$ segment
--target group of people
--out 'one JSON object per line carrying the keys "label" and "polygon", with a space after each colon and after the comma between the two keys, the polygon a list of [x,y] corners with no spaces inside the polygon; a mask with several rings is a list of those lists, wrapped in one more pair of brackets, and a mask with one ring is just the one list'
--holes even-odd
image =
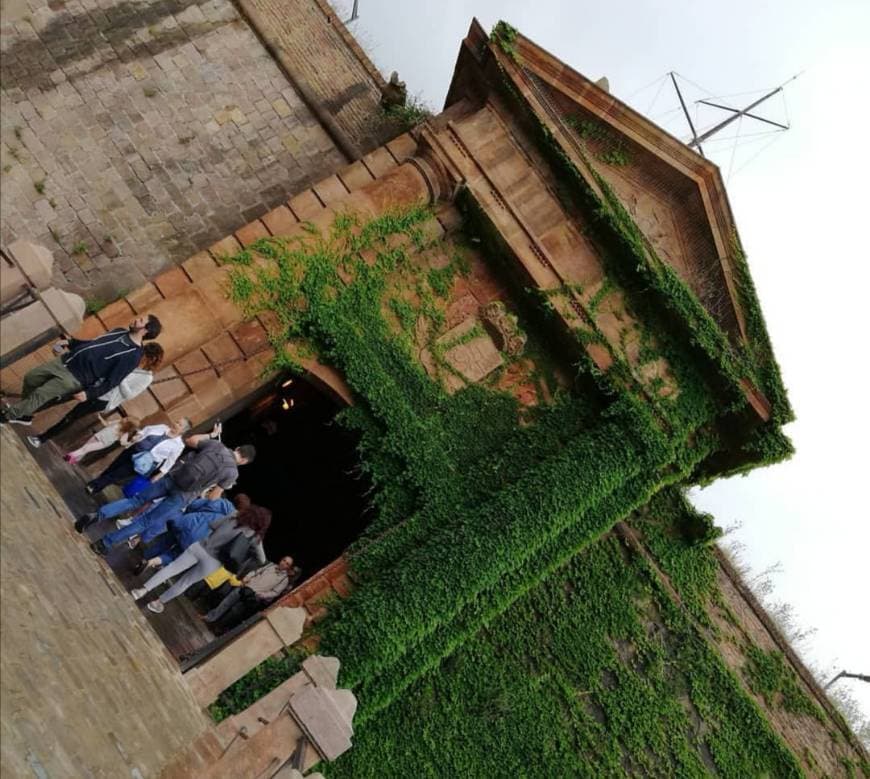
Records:
{"label": "group of people", "polygon": [[[162,614],[167,603],[197,584],[200,594],[211,593],[211,608],[204,618],[220,633],[270,603],[291,587],[300,572],[290,556],[276,563],[267,562],[262,543],[273,517],[269,509],[254,505],[244,493],[229,501],[223,494],[237,482],[239,466],[253,462],[256,452],[250,444],[231,449],[220,441],[221,428],[218,423],[209,434],[190,435],[191,422],[183,418],[169,425],[141,425],[133,418],[107,422],[83,444],[63,457],[73,465],[89,454],[118,445],[122,452],[85,489],[95,495],[111,484],[123,486],[125,496],[77,519],[75,529],[80,533],[104,520],[115,520],[116,528],[91,543],[91,548],[100,556],[124,542],[143,553],[134,573],[154,572],[132,595],[140,601],[172,579],[171,585],[146,604],[150,611]],[[36,448],[85,415],[110,411],[147,389],[163,358],[163,349],[154,341],[162,327],[155,315],[134,318],[129,327],[116,329],[88,342],[71,338],[61,341],[57,358],[26,373],[21,400],[0,410],[0,423],[30,425],[37,410],[72,398],[79,402],[57,423],[39,435],[27,436],[31,445]]]}

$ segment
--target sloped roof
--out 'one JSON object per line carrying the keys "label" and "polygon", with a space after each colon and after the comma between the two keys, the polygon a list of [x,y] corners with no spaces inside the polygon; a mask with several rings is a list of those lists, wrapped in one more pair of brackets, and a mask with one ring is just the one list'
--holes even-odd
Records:
{"label": "sloped roof", "polygon": [[[736,349],[751,356],[752,360],[772,367],[765,380],[746,381],[743,388],[747,399],[762,419],[770,418],[772,396],[780,401],[782,421],[791,416],[743,254],[720,168],[604,89],[510,27],[499,23],[511,36],[507,45],[490,38],[475,18],[462,47],[446,105],[470,96],[483,97],[480,81],[481,52],[488,51],[498,67],[486,69],[491,88],[494,74],[506,77],[586,179],[588,186],[600,192],[602,182],[617,197],[656,256],[678,274]],[[608,154],[607,146],[619,148],[621,159]]]}

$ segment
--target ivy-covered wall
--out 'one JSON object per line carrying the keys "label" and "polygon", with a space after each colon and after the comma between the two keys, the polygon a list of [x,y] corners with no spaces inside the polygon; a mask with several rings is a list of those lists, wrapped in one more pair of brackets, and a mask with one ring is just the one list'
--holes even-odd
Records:
{"label": "ivy-covered wall", "polygon": [[[353,750],[325,771],[334,777],[393,776],[681,776],[800,776],[800,761],[788,750],[699,628],[695,618],[675,605],[647,564],[608,533],[532,589],[488,625],[464,641],[451,656],[411,685],[396,702],[358,729]],[[683,511],[678,494],[672,494],[667,533],[673,532],[671,569],[687,600],[700,603],[710,595],[715,562],[708,549],[680,541],[679,521]],[[655,513],[661,524],[662,504]]]}
{"label": "ivy-covered wall", "polygon": [[[726,609],[716,585],[718,562],[706,539],[697,532],[710,521],[691,508],[678,488],[667,488],[630,517],[631,526],[654,556],[656,568],[610,532],[535,586],[481,630],[470,635],[450,656],[413,683],[391,704],[356,730],[354,749],[324,770],[329,777],[418,776],[746,776],[870,775],[870,766],[831,731],[836,727],[801,688],[794,671],[779,655],[748,645],[740,670],[724,662],[708,612],[710,608]],[[799,719],[789,747],[772,718],[777,711]],[[663,583],[663,576],[675,588],[678,601]],[[807,739],[815,731],[823,740]]]}
{"label": "ivy-covered wall", "polygon": [[[798,775],[799,765],[701,633],[710,574],[704,557],[674,569],[674,584],[685,595],[685,611],[667,598],[644,560],[630,555],[608,531],[667,489],[786,457],[791,448],[779,429],[790,413],[766,340],[751,353],[737,350],[675,273],[657,260],[624,209],[602,181],[591,187],[543,124],[528,115],[529,130],[564,183],[564,208],[581,216],[608,272],[602,299],[614,289],[624,298],[642,333],[643,360],[666,360],[676,391],[645,385],[617,353],[610,369],[599,370],[586,351],[595,327],[568,328],[554,312],[560,289],[543,294],[525,287],[511,252],[485,208],[468,192],[460,196],[466,239],[478,246],[510,292],[506,303],[529,338],[535,364],[567,368],[572,378],[550,401],[529,409],[495,386],[470,385],[451,395],[445,389],[446,366],[437,339],[444,334],[446,301],[453,281],[468,270],[460,254],[435,273],[418,259],[433,248],[424,227],[432,215],[422,206],[361,222],[351,212],[339,216],[326,236],[313,229],[294,240],[263,239],[235,258],[231,296],[250,313],[271,313],[277,368],[294,369],[300,353],[313,352],[343,372],[358,401],[340,420],[359,432],[361,465],[373,482],[374,521],[348,554],[358,587],[317,626],[321,652],[342,659],[341,685],[352,687],[359,700],[357,747],[336,767],[337,775],[374,776],[385,759],[406,769],[395,774],[511,775],[533,759],[544,775],[601,775],[626,771],[703,775],[713,765],[725,775]],[[299,657],[272,660],[226,691],[212,709],[218,719],[246,706],[295,670]],[[665,564],[690,541],[700,550],[717,532],[695,516],[676,538],[648,528],[652,553]],[[768,424],[747,423],[747,401],[740,384],[748,376],[770,394],[774,411]],[[427,373],[417,356],[421,346],[435,359]]]}

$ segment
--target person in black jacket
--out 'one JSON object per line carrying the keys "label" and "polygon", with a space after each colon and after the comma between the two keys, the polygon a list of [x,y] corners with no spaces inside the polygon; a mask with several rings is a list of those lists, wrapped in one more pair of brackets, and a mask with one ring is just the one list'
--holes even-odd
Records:
{"label": "person in black jacket", "polygon": [[29,371],[24,377],[21,401],[0,412],[0,421],[30,426],[34,412],[53,401],[71,397],[81,402],[97,398],[119,385],[124,378],[138,366],[143,353],[143,341],[156,338],[161,332],[161,322],[153,315],[142,315],[133,320],[128,328],[114,329],[95,339],[86,341],[70,338],[64,344],[68,349],[67,353]]}

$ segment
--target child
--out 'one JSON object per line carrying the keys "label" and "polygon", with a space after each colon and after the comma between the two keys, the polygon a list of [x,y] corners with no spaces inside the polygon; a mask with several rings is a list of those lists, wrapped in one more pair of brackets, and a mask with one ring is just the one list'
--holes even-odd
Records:
{"label": "child", "polygon": [[139,431],[140,424],[139,420],[127,417],[108,423],[98,416],[104,427],[93,435],[79,448],[65,455],[64,459],[71,464],[75,464],[88,454],[93,452],[100,451],[118,443],[125,448],[131,444],[133,438]]}

